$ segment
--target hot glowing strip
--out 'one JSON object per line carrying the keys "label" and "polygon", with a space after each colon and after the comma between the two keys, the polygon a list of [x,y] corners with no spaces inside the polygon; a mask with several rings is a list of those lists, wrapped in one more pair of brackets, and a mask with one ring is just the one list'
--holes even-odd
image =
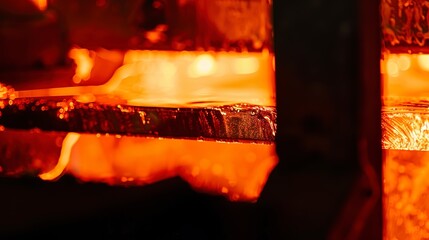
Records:
{"label": "hot glowing strip", "polygon": [[76,133],[68,133],[63,142],[61,151],[58,163],[57,164],[52,170],[46,173],[40,174],[39,177],[43,180],[54,180],[58,178],[63,173],[67,166],[69,162],[70,158],[70,154],[73,147],[78,140],[80,136],[80,134]]}
{"label": "hot glowing strip", "polygon": [[[106,99],[102,96],[112,96],[133,105],[149,106],[183,105],[193,102],[209,102],[238,103],[243,102],[258,105],[275,106],[275,94],[274,71],[272,63],[274,56],[266,53],[202,52],[179,52],[132,50],[121,53],[106,50],[94,51],[74,48],[70,51],[70,55],[76,62],[75,83],[66,87],[62,87],[23,89],[15,92],[16,98],[26,98],[68,96],[76,96],[88,94],[94,95],[94,101],[101,102]],[[118,63],[123,53],[123,64],[112,70],[112,75],[104,81],[94,83],[95,79],[100,78],[100,70],[96,71],[93,67],[105,64],[100,55],[110,55],[120,55],[115,57],[108,57],[105,61],[111,64]],[[86,80],[89,85],[81,86],[73,86],[81,80]]]}

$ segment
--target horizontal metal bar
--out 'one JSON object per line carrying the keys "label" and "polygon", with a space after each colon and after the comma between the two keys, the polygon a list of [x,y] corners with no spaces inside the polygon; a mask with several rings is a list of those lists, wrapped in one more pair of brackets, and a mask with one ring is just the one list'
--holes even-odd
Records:
{"label": "horizontal metal bar", "polygon": [[7,129],[39,129],[43,131],[53,131],[120,135],[207,140],[211,140],[231,142],[243,142],[270,143],[274,142],[276,130],[276,108],[244,104],[226,105],[211,107],[186,107],[182,108],[168,107],[147,107],[123,105],[115,105],[92,103],[82,103],[71,98],[21,98],[12,100],[8,99],[0,100],[0,125]]}

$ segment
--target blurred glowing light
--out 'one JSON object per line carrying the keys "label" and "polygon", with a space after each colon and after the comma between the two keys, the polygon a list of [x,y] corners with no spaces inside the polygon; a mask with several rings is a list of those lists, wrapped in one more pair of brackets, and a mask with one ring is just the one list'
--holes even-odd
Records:
{"label": "blurred glowing light", "polygon": [[57,164],[52,170],[46,173],[40,174],[39,177],[43,180],[54,180],[61,176],[66,168],[69,162],[70,158],[71,150],[78,140],[80,136],[80,134],[76,133],[68,133],[63,142],[61,151],[58,163]]}
{"label": "blurred glowing light", "polygon": [[[175,90],[177,86],[176,75],[177,69],[175,65],[174,64],[167,61],[162,61],[164,62],[159,63],[159,71],[155,72],[154,73],[152,77],[156,78],[153,80],[157,81],[157,85],[159,89],[160,90],[167,91],[171,93],[173,93]],[[159,79],[164,79],[160,82]]]}
{"label": "blurred glowing light", "polygon": [[206,76],[210,75],[214,73],[216,69],[216,64],[215,60],[212,55],[206,54],[201,54],[195,59],[194,63],[190,65],[189,71],[189,75],[192,77],[199,77]]}
{"label": "blurred glowing light", "polygon": [[[110,64],[119,64],[110,79],[102,85],[80,86],[40,89],[22,90],[14,93],[18,97],[71,96],[77,96],[85,94],[91,94],[95,96],[97,101],[108,103],[116,101],[120,99],[132,105],[186,104],[192,102],[218,101],[227,102],[246,102],[250,104],[254,104],[271,106],[275,105],[274,84],[274,57],[268,50],[261,53],[247,53],[194,51],[190,52],[182,51],[164,51],[142,50],[114,51],[103,49],[92,50],[76,48],[70,50],[70,55],[76,63],[74,82],[79,83],[85,79],[95,82],[99,79],[98,74],[103,72],[103,66],[106,62]],[[88,95],[83,97],[77,97],[80,102],[92,102],[94,98]],[[194,81],[201,78],[205,79],[202,81]],[[234,72],[234,65],[238,72]]]}
{"label": "blurred glowing light", "polygon": [[93,60],[92,53],[87,49],[82,49],[74,48],[70,50],[69,55],[70,58],[73,59],[76,65],[75,75],[73,77],[73,82],[77,84],[81,82],[82,80],[84,81],[89,80],[94,63],[94,58]]}
{"label": "blurred glowing light", "polygon": [[399,75],[399,69],[398,64],[395,60],[391,59],[390,58],[387,62],[387,72],[390,76],[395,77]]}
{"label": "blurred glowing light", "polygon": [[76,101],[83,103],[86,103],[95,102],[96,98],[93,94],[81,94],[77,96],[76,97]]}
{"label": "blurred glowing light", "polygon": [[399,70],[404,71],[405,71],[409,69],[411,65],[411,61],[409,56],[407,55],[401,55],[398,59],[398,64]]}
{"label": "blurred glowing light", "polygon": [[174,77],[176,74],[177,70],[176,66],[172,63],[166,61],[162,63],[161,62],[160,66],[162,73],[163,74],[165,78],[169,79]]}
{"label": "blurred glowing light", "polygon": [[47,9],[48,1],[46,0],[31,0],[34,5],[40,10],[43,11]]}
{"label": "blurred glowing light", "polygon": [[[75,143],[70,156],[69,166],[66,172],[83,181],[103,182],[112,185],[120,184],[145,185],[172,177],[180,177],[190,184],[195,190],[208,193],[222,195],[233,201],[256,201],[260,194],[272,170],[278,163],[274,144],[221,143],[213,141],[201,141],[170,139],[152,139],[148,138],[124,136],[120,138],[90,134],[81,134],[79,140]],[[248,155],[257,157],[257,161],[253,162],[248,161]]]}
{"label": "blurred glowing light", "polygon": [[259,63],[257,58],[253,57],[247,57],[245,58],[238,58],[233,61],[232,68],[235,74],[251,74],[257,72],[259,68]]}
{"label": "blurred glowing light", "polygon": [[429,55],[427,54],[420,54],[422,55],[418,55],[418,63],[421,69],[427,71],[429,71]]}
{"label": "blurred glowing light", "polygon": [[168,29],[168,26],[164,24],[160,24],[156,26],[156,28],[152,31],[147,31],[145,34],[146,39],[153,43],[164,41],[166,37],[165,33]]}

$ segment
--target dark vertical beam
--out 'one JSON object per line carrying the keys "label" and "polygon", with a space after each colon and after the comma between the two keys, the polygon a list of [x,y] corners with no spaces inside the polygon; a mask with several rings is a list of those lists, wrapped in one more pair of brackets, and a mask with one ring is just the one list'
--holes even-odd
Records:
{"label": "dark vertical beam", "polygon": [[[362,167],[362,159],[367,156],[374,165],[370,165],[379,181],[381,172],[380,141],[379,59],[378,10],[377,1],[308,0],[292,1],[275,0],[273,8],[274,16],[274,46],[276,57],[276,77],[278,120],[277,147],[280,163],[271,176],[263,193],[260,204],[265,210],[263,219],[268,219],[265,228],[266,237],[280,237],[284,239],[338,239],[368,237],[365,239],[381,239],[381,235],[377,231],[381,229],[380,200],[376,200],[377,210],[367,204],[377,190],[369,186],[367,174]],[[369,214],[361,216],[359,210],[369,208]],[[374,229],[367,228],[366,221],[373,223]],[[347,225],[340,225],[341,220],[345,220]]]}
{"label": "dark vertical beam", "polygon": [[384,228],[383,219],[382,192],[383,187],[382,182],[382,164],[381,141],[381,75],[380,70],[381,48],[381,27],[380,0],[359,0],[359,48],[360,52],[359,57],[359,71],[360,89],[359,104],[360,108],[359,115],[359,140],[361,145],[360,158],[364,160],[366,159],[376,174],[374,179],[369,179],[369,184],[378,184],[372,188],[372,197],[376,198],[374,204],[373,208],[368,217],[362,231],[362,239],[382,239]]}

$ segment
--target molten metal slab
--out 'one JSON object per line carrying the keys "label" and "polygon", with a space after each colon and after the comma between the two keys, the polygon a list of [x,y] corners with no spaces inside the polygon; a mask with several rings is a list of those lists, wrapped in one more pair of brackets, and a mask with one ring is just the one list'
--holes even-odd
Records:
{"label": "molten metal slab", "polygon": [[228,105],[216,107],[177,108],[167,107],[142,107],[122,105],[113,105],[93,103],[81,103],[72,98],[54,98],[32,99],[21,98],[13,100],[1,100],[0,105],[0,125],[12,129],[39,129],[45,131],[76,132],[81,133],[108,134],[115,134],[133,136],[141,136],[209,140],[255,142],[268,143],[274,141],[276,129],[276,113],[275,108],[244,104]]}

